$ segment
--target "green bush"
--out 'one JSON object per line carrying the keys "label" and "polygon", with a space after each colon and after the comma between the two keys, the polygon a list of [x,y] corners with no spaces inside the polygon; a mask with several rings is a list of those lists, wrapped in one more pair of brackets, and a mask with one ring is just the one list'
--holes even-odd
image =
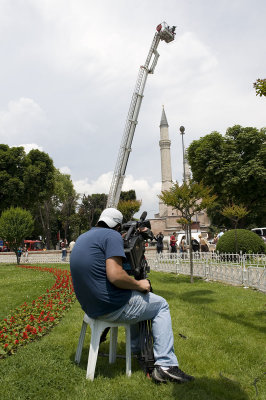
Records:
{"label": "green bush", "polygon": [[10,249],[16,253],[17,257],[17,263],[19,264],[20,260],[18,251],[22,244],[24,238],[32,233],[34,222],[32,216],[30,212],[19,207],[12,207],[2,212],[0,219],[0,237],[8,243]]}
{"label": "green bush", "polygon": [[234,229],[224,233],[217,243],[216,250],[222,253],[238,253],[241,251],[244,253],[266,253],[266,246],[263,241],[258,235],[251,231],[243,229],[236,229],[237,237],[237,244],[235,238],[235,231]]}

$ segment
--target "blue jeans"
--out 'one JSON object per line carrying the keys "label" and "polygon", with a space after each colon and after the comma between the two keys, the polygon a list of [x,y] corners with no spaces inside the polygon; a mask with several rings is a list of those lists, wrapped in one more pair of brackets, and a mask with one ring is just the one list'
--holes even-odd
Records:
{"label": "blue jeans", "polygon": [[152,332],[154,345],[153,346],[155,362],[155,365],[166,366],[177,366],[178,362],[174,350],[174,339],[172,329],[171,319],[169,307],[167,302],[164,298],[153,293],[144,294],[137,291],[133,291],[130,299],[125,306],[111,313],[98,317],[98,319],[102,319],[106,321],[119,322],[127,322],[131,324],[131,347],[133,352],[139,352],[139,341],[138,322],[146,320],[152,320]]}

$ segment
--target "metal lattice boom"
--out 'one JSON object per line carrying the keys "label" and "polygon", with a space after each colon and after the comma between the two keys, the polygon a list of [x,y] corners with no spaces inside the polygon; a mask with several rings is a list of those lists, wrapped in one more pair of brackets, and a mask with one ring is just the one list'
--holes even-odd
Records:
{"label": "metal lattice boom", "polygon": [[157,30],[154,36],[145,64],[140,67],[134,91],[132,97],[123,135],[115,168],[111,184],[107,203],[107,207],[117,207],[123,184],[127,165],[136,126],[138,122],[138,117],[143,97],[146,82],[148,74],[153,73],[159,57],[157,50],[160,40],[164,41],[168,43],[174,40],[175,34],[175,26],[171,28],[164,22],[156,27]]}

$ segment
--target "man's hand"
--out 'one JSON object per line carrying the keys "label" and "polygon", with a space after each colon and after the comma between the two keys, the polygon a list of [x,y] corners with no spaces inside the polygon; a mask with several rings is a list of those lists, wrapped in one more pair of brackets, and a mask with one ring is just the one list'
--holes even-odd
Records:
{"label": "man's hand", "polygon": [[136,280],[127,274],[125,270],[122,267],[122,257],[111,257],[106,260],[106,269],[107,279],[114,285],[119,288],[123,289],[127,289],[136,290],[142,292],[150,292],[150,282],[146,279],[140,280]]}
{"label": "man's hand", "polygon": [[143,280],[136,281],[139,283],[140,288],[138,290],[142,292],[148,292],[146,293],[150,292],[150,288],[151,289],[150,283],[147,279],[143,279]]}

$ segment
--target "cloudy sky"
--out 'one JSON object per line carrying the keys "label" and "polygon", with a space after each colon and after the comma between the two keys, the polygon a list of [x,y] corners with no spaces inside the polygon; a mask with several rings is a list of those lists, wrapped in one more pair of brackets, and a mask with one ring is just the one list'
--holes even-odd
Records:
{"label": "cloudy sky", "polygon": [[24,145],[26,149],[38,148],[49,154],[57,168],[70,175],[78,192],[86,194],[108,192],[119,149],[128,110],[139,68],[145,62],[157,25],[163,21],[177,26],[176,40],[168,44],[161,42],[158,48],[160,56],[154,75],[149,75],[128,166],[123,190],[135,189],[138,198],[143,200],[141,211],[147,210],[150,217],[159,210],[157,195],[160,191],[161,182],[159,139],[159,126],[163,104],[168,118],[171,147],[173,180],[182,180],[182,150],[179,130],[180,124],[186,127],[185,145],[215,130],[223,134],[229,126],[236,124],[260,128],[266,125],[266,98],[256,97],[252,84],[258,78],[266,78],[265,24],[266,4],[265,0],[84,0],[0,0],[0,49],[1,53],[0,74],[0,142],[13,146]]}

